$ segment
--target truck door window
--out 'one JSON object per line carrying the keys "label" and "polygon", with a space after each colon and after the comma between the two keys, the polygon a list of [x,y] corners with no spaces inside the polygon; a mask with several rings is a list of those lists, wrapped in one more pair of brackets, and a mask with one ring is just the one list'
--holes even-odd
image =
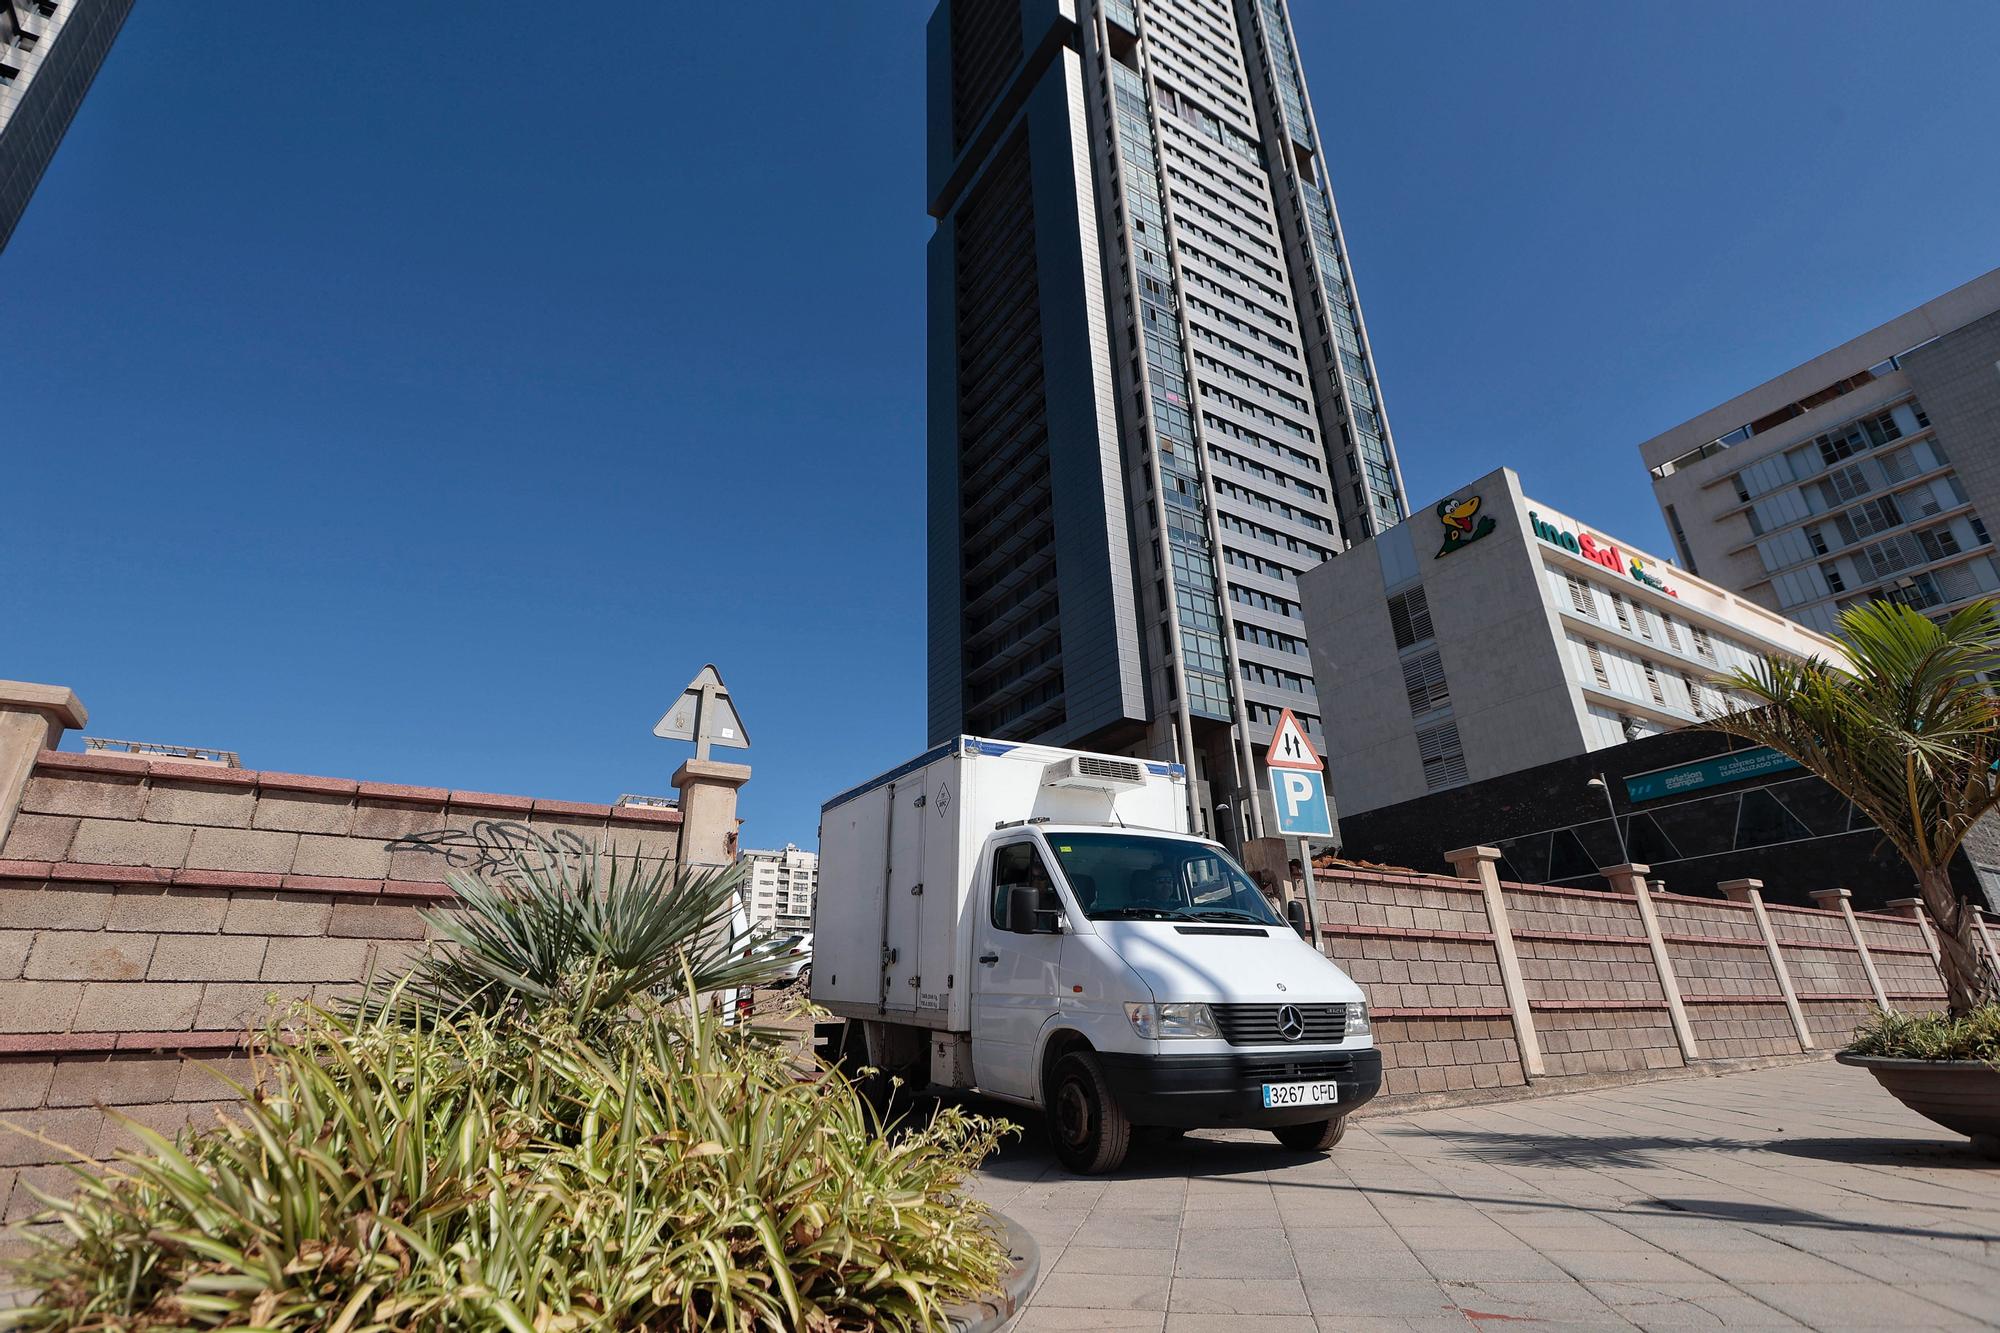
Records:
{"label": "truck door window", "polygon": [[1006,929],[1006,903],[1009,890],[1018,886],[1028,886],[1036,889],[1041,910],[1053,911],[1060,910],[1060,903],[1055,894],[1052,879],[1033,842],[1016,842],[997,849],[995,855],[990,910],[992,922],[997,928]]}

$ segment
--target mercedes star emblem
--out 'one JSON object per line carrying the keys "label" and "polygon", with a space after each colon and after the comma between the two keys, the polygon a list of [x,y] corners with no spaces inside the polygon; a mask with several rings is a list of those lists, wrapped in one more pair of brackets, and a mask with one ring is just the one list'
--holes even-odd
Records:
{"label": "mercedes star emblem", "polygon": [[1297,1041],[1304,1035],[1305,1025],[1301,1011],[1295,1006],[1287,1004],[1279,1008],[1277,1022],[1279,1035],[1288,1041]]}

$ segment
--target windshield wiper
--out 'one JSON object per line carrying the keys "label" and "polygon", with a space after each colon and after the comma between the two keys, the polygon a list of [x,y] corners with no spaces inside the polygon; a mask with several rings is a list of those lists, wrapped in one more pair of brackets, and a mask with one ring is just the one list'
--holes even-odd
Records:
{"label": "windshield wiper", "polygon": [[1232,921],[1242,922],[1267,927],[1271,923],[1251,913],[1233,909],[1207,909],[1188,914],[1200,919]]}
{"label": "windshield wiper", "polygon": [[1159,920],[1173,919],[1182,914],[1157,908],[1137,907],[1119,907],[1094,910],[1087,912],[1088,918],[1096,920],[1119,919]]}

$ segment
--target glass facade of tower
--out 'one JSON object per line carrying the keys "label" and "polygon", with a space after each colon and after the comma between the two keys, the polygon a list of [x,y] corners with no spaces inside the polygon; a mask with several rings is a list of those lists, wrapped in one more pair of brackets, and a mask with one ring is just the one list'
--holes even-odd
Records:
{"label": "glass facade of tower", "polygon": [[132,0],[0,0],[0,249],[4,247],[129,12]]}
{"label": "glass facade of tower", "polygon": [[1179,759],[1196,775],[1198,815],[1223,835],[1259,833],[1260,756],[1286,707],[1323,743],[1296,575],[1405,517],[1402,487],[1284,0],[945,0],[931,22],[930,211],[939,221],[930,256],[930,729],[934,739],[965,731]]}

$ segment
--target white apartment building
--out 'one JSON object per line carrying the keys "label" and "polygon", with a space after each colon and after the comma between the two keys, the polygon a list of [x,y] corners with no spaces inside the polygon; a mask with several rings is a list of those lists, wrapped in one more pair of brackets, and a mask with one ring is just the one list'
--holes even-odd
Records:
{"label": "white apartment building", "polygon": [[782,850],[746,850],[740,856],[751,867],[746,891],[750,915],[754,926],[783,930],[811,930],[818,875],[818,858],[816,853],[804,851],[789,842]]}
{"label": "white apartment building", "polygon": [[1640,445],[1668,526],[1687,567],[1813,628],[1830,631],[1840,610],[1871,599],[1896,600],[1940,616],[1974,598],[2000,593],[1989,524],[2000,519],[2000,270],[1995,270]]}
{"label": "white apartment building", "polygon": [[1833,641],[1525,496],[1514,471],[1501,468],[1299,578],[1325,728],[1331,790],[1340,814],[1355,814],[1688,725],[1724,706],[1713,677],[1771,654],[1839,657]]}

